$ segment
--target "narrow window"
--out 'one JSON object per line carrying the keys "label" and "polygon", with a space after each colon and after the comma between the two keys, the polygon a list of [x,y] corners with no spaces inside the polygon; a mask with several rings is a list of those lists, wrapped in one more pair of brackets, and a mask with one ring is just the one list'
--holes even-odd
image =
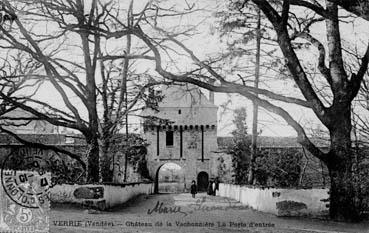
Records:
{"label": "narrow window", "polygon": [[184,157],[183,156],[183,129],[181,125],[180,127],[180,158]]}
{"label": "narrow window", "polygon": [[204,128],[202,124],[201,127],[201,161],[204,162]]}
{"label": "narrow window", "polygon": [[159,149],[160,145],[159,140],[160,126],[157,126],[157,156],[159,156]]}
{"label": "narrow window", "polygon": [[174,140],[174,136],[173,131],[167,131],[166,134],[166,146],[173,146]]}
{"label": "narrow window", "polygon": [[181,109],[179,109],[178,112],[178,114],[181,114]]}

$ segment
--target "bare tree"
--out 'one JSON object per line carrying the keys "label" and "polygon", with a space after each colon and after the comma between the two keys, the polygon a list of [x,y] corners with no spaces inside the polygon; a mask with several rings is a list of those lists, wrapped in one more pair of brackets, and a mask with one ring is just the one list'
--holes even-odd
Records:
{"label": "bare tree", "polygon": [[[346,10],[366,20],[369,20],[369,4],[367,1],[363,0],[332,0],[331,2],[336,4]],[[321,5],[316,1],[302,1],[294,0],[290,3],[294,5],[303,6],[309,8],[315,11],[318,11],[325,12],[321,10]]]}
{"label": "bare tree", "polygon": [[[91,181],[98,181],[99,140],[101,127],[97,111],[98,93],[96,86],[96,74],[99,58],[103,56],[101,43],[108,40],[123,39],[130,35],[139,41],[142,50],[140,54],[127,54],[114,55],[122,58],[143,59],[154,62],[156,72],[166,80],[191,83],[215,92],[237,93],[251,100],[263,108],[282,117],[297,133],[300,144],[327,165],[331,179],[330,202],[330,216],[335,219],[357,221],[360,217],[360,204],[351,170],[353,165],[351,132],[352,124],[352,101],[356,97],[368,67],[369,55],[369,48],[363,53],[359,68],[348,75],[344,65],[338,13],[339,5],[367,20],[367,5],[359,0],[355,1],[341,1],[327,0],[324,5],[316,1],[301,1],[287,0],[281,1],[251,0],[269,21],[269,25],[263,25],[274,32],[279,49],[291,77],[300,92],[298,97],[259,88],[242,83],[223,73],[221,67],[215,65],[224,57],[202,60],[180,40],[185,36],[189,36],[194,28],[188,27],[187,31],[174,30],[169,33],[160,27],[159,17],[164,17],[185,14],[171,9],[162,14],[162,7],[149,1],[139,13],[134,14],[130,10],[133,20],[121,20],[116,10],[111,10],[111,2],[104,3],[94,0],[88,8],[81,0],[63,2],[37,1],[38,9],[42,9],[42,15],[29,5],[30,1],[19,1],[20,5],[13,5],[8,1],[2,1],[11,15],[16,15],[16,11],[22,12],[23,3],[29,7],[26,14],[32,16],[36,22],[40,17],[57,24],[57,32],[40,35],[18,19],[15,21],[18,34],[8,32],[0,28],[4,35],[3,39],[10,48],[26,52],[42,65],[44,74],[61,96],[68,112],[58,111],[58,117],[52,117],[23,104],[18,106],[53,124],[75,129],[83,133],[90,147],[88,155],[88,171]],[[330,147],[328,152],[321,151],[308,137],[302,125],[287,111],[278,105],[276,101],[300,106],[312,110],[322,124],[326,126],[330,135]],[[323,102],[303,65],[292,40],[302,39],[315,46],[319,53],[317,57],[317,67],[321,76],[315,77],[324,81],[329,88],[332,94],[328,102]],[[48,47],[48,42],[54,41],[63,50],[67,45],[65,35],[72,36],[81,43],[68,47],[81,51],[82,62],[67,61],[60,56],[58,48]],[[184,55],[193,61],[195,67],[191,70],[175,73],[164,65],[169,58],[171,66],[176,64],[174,59],[170,59],[172,53],[180,56]],[[311,25],[324,21],[326,28],[327,46],[322,43],[310,33]],[[87,110],[88,116],[85,121],[75,104],[68,97],[69,92],[73,92]],[[313,13],[313,17],[306,23],[301,23],[301,18],[295,16],[301,12],[301,8]],[[0,95],[13,105],[18,104],[15,99]],[[249,1],[244,0],[241,5],[246,6]],[[193,7],[189,7],[188,11],[193,12]],[[325,60],[329,61],[328,67]]]}
{"label": "bare tree", "polygon": [[[60,103],[52,103],[40,99],[37,95],[20,98],[15,95],[11,96],[3,92],[0,93],[1,99],[12,106],[22,109],[32,114],[33,118],[24,120],[43,120],[51,124],[75,130],[81,133],[86,140],[88,147],[86,154],[87,160],[87,182],[111,181],[111,157],[108,152],[114,135],[118,134],[125,121],[127,114],[133,114],[144,106],[144,102],[149,97],[145,93],[145,89],[158,83],[145,71],[137,71],[135,65],[129,65],[128,60],[147,59],[152,59],[137,47],[136,54],[130,53],[129,46],[122,48],[116,45],[111,52],[107,45],[106,34],[112,28],[120,26],[126,29],[125,22],[117,26],[117,22],[126,20],[131,25],[140,21],[149,5],[145,6],[143,11],[137,14],[133,13],[132,4],[123,10],[119,7],[119,1],[104,1],[92,0],[88,6],[82,0],[68,1],[56,1],[52,2],[43,0],[33,1],[26,0],[12,1],[3,1],[3,8],[9,15],[17,15],[11,32],[1,26],[3,51],[19,52],[26,55],[38,67],[27,75],[37,80],[49,83],[61,99]],[[105,175],[110,177],[101,177],[100,172],[110,170]],[[23,67],[18,71],[22,74]],[[128,35],[124,31],[122,36]]]}
{"label": "bare tree", "polygon": [[[334,1],[327,1],[324,7],[316,2],[312,3],[303,1],[306,6],[293,1],[270,2],[265,0],[253,0],[252,2],[257,5],[270,22],[271,27],[275,32],[280,51],[284,58],[289,72],[302,96],[298,97],[289,96],[235,82],[212,67],[211,61],[202,61],[187,47],[178,38],[176,34],[166,32],[156,27],[156,29],[188,55],[197,67],[191,71],[175,74],[163,68],[162,49],[156,45],[154,40],[138,27],[131,28],[130,33],[141,39],[151,50],[155,57],[155,70],[164,78],[175,81],[191,83],[215,92],[237,93],[255,102],[261,107],[282,117],[297,133],[299,142],[302,146],[327,165],[331,179],[330,200],[330,216],[334,219],[356,221],[360,219],[360,212],[359,193],[355,192],[355,180],[351,171],[353,164],[351,131],[352,127],[351,107],[353,99],[357,96],[364,75],[368,67],[369,53],[369,47],[364,51],[359,68],[349,76],[344,68],[341,39],[339,27],[338,6]],[[330,138],[330,147],[328,152],[323,152],[309,139],[302,125],[291,116],[287,111],[269,100],[278,101],[291,104],[295,104],[312,110],[321,122],[329,130]],[[333,93],[329,105],[324,105],[317,92],[313,87],[292,43],[295,38],[301,38],[316,46],[319,52],[317,59],[318,68],[321,73],[319,77],[327,83]],[[297,4],[315,13],[316,17],[307,27],[299,28],[293,28],[292,24],[295,19],[292,4]],[[315,22],[325,22],[327,33],[327,47],[309,33],[310,27]],[[325,63],[327,57],[329,62],[328,67]]]}

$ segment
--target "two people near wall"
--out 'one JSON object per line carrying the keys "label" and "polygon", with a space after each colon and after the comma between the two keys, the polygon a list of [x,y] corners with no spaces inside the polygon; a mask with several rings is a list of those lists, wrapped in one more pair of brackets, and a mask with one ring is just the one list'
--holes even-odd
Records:
{"label": "two people near wall", "polygon": [[[208,186],[207,193],[208,195],[212,195],[215,196],[217,191],[219,190],[219,182],[218,178],[215,179],[210,181]],[[195,196],[197,193],[198,188],[197,187],[195,180],[192,180],[192,185],[191,183],[190,191],[191,193],[193,198],[195,198]]]}

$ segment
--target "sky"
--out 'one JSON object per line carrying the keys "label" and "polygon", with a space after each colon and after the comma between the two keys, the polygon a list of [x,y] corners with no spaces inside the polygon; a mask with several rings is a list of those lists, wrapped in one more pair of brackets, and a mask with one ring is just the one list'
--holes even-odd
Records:
{"label": "sky", "polygon": [[[184,1],[174,0],[166,0],[162,4],[175,4],[179,8],[187,7],[187,4],[192,5],[194,2],[196,7],[204,8],[208,10],[194,15],[181,17],[176,20],[162,22],[166,27],[175,29],[176,25],[180,24],[184,25],[188,23],[197,25],[198,34],[184,40],[184,44],[193,50],[196,55],[204,59],[226,49],[225,44],[220,39],[218,34],[214,32],[215,20],[212,16],[215,5],[221,3],[222,1],[207,0],[203,1],[191,0]],[[217,93],[215,95],[215,104],[221,106],[218,112],[218,136],[228,136],[234,128],[232,123],[233,117],[233,109],[241,107],[246,107],[248,115],[247,122],[251,132],[252,112],[252,103],[245,98],[237,95],[232,95]],[[267,136],[296,136],[295,131],[290,127],[279,117],[263,109],[259,109],[259,129],[260,135]],[[368,40],[368,35],[367,31],[368,25],[365,21],[356,20],[355,22],[342,23],[341,32],[344,41]],[[292,105],[285,104],[281,104],[297,121],[309,128],[318,128],[322,126],[314,115],[310,110]],[[43,85],[40,90],[39,98],[60,107],[61,100],[54,89],[49,85]],[[278,92],[286,93],[286,91],[294,93],[294,88],[291,83],[282,80],[267,83],[263,88],[269,88]],[[315,36],[320,37],[324,42],[325,33],[324,24],[318,24],[314,29]],[[185,69],[191,65],[188,59],[178,56],[177,62],[177,67]],[[316,50],[312,49],[304,51],[303,57],[309,60],[315,61]],[[130,117],[129,121],[133,124],[130,130],[135,131],[138,127],[139,119],[136,117]],[[78,59],[76,52],[69,50],[64,52],[68,59],[73,60]],[[138,12],[145,3],[145,1],[135,1],[135,8]],[[143,69],[153,69],[153,65],[148,63],[140,63]],[[122,41],[113,41],[108,46],[112,48],[122,44]],[[179,71],[176,67],[172,66],[167,68],[174,72]],[[70,94],[70,98],[73,102],[76,97]],[[82,115],[86,113],[84,109],[80,108]]]}

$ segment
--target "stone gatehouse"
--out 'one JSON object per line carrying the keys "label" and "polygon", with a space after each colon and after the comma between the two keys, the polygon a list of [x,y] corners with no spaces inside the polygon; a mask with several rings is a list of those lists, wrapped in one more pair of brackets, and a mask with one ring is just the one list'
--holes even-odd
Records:
{"label": "stone gatehouse", "polygon": [[218,156],[216,153],[218,149],[217,140],[217,113],[218,107],[213,103],[214,97],[210,92],[210,100],[197,88],[193,86],[172,86],[161,90],[164,98],[158,105],[158,111],[150,110],[145,110],[142,114],[143,116],[164,119],[167,123],[161,123],[164,121],[150,120],[146,119],[143,124],[144,126],[144,136],[149,144],[147,158],[148,166],[151,176],[155,181],[157,191],[158,185],[158,176],[160,168],[167,163],[174,163],[180,166],[184,171],[184,186],[188,188],[192,180],[196,180],[200,189],[206,189],[209,179],[216,177],[217,175],[216,161]]}

